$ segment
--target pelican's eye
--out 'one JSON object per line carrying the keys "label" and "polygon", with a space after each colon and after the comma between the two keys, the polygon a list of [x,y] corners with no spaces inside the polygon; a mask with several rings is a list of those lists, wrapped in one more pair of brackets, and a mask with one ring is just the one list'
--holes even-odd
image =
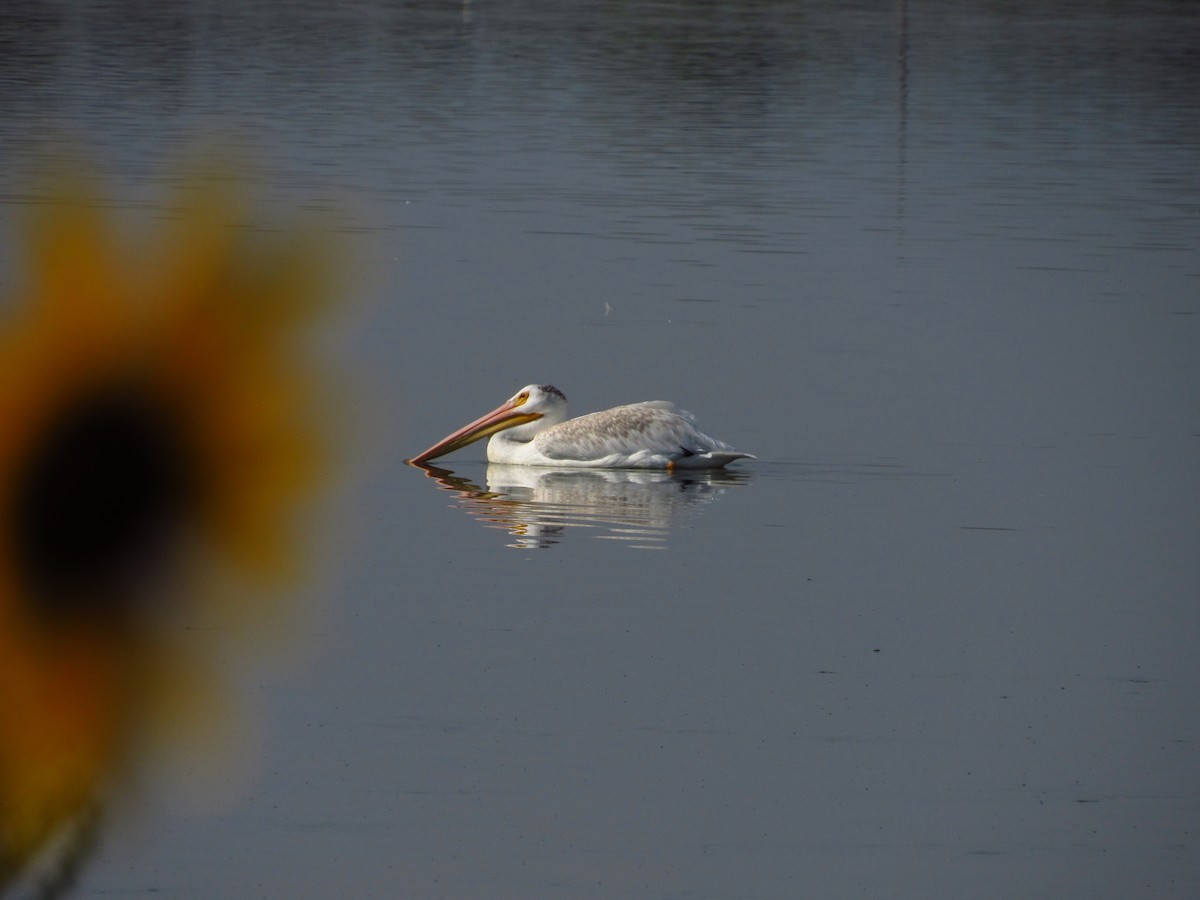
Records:
{"label": "pelican's eye", "polygon": [[529,391],[521,391],[514,399],[514,405],[521,405],[525,403],[529,398]]}

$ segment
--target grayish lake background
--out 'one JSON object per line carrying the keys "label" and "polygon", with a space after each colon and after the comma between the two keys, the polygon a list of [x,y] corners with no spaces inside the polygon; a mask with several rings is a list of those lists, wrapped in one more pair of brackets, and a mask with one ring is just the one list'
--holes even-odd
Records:
{"label": "grayish lake background", "polygon": [[[137,813],[114,821],[78,887],[79,897],[1194,897],[1200,894],[1200,562],[1200,7],[1185,3],[389,3],[15,3],[0,10],[0,181],[7,284],[13,234],[37,165],[69,135],[90,149],[119,209],[153,215],[167,177],[205,134],[250,147],[271,201],[333,212],[353,260],[346,370],[367,436],[346,435],[367,463],[349,481],[330,585],[303,621],[305,650],[283,665],[231,650],[229,680],[249,711],[248,778],[234,777],[210,810],[150,789]],[[527,483],[492,472],[493,499],[481,444],[447,458],[444,485],[401,461],[533,381],[556,383],[579,413],[636,400],[668,398],[695,412],[706,431],[760,457],[724,479]]]}

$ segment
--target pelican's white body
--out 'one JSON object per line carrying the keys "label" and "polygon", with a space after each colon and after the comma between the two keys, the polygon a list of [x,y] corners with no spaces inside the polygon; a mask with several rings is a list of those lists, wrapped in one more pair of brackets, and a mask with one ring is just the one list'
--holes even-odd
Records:
{"label": "pelican's white body", "polygon": [[414,460],[419,463],[449,452],[490,433],[486,457],[493,463],[563,467],[674,469],[717,469],[738,458],[755,458],[697,430],[690,414],[677,409],[668,401],[653,401],[631,404],[566,420],[566,397],[550,385],[529,385],[492,413],[454,433]]}
{"label": "pelican's white body", "polygon": [[691,414],[676,409],[670,401],[647,401],[613,408],[564,421],[547,421],[550,417],[493,434],[486,448],[489,462],[510,464],[605,468],[716,468],[736,459],[750,456],[696,429]]}

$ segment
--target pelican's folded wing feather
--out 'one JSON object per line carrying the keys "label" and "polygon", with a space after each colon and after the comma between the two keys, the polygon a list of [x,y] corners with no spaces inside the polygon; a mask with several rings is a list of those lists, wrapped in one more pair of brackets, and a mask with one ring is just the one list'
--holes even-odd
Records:
{"label": "pelican's folded wing feather", "polygon": [[578,417],[548,428],[534,438],[537,449],[550,459],[600,459],[616,454],[628,454],[639,451],[668,455],[715,449],[732,449],[698,431],[693,424],[691,414],[676,409],[669,401],[649,401],[619,407]]}

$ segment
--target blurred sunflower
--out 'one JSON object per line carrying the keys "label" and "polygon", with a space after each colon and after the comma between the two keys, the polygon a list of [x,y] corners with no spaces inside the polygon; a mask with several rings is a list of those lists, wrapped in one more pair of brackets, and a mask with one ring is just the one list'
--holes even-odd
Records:
{"label": "blurred sunflower", "polygon": [[327,287],[324,250],[316,234],[274,235],[271,241],[245,227],[245,211],[220,180],[193,187],[143,258],[114,238],[113,225],[92,193],[78,182],[61,189],[40,211],[32,234],[26,295],[0,308],[8,318],[0,326],[0,892],[67,833],[85,833],[129,761],[132,739],[143,731],[153,698],[172,674],[171,627],[199,604],[230,601],[214,585],[276,586],[297,571],[296,514],[321,479],[323,454],[314,420],[312,364],[302,346],[304,314],[318,307]]}

